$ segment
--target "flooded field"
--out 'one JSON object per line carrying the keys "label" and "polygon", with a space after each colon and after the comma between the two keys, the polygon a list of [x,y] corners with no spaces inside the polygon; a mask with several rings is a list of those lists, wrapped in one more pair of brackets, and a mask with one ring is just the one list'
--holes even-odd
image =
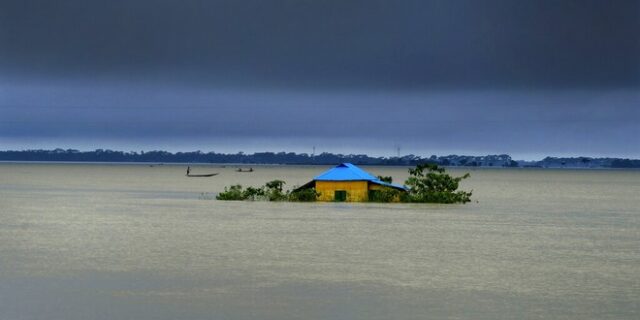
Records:
{"label": "flooded field", "polygon": [[[474,191],[473,202],[463,205],[230,202],[214,201],[215,194],[231,183],[257,186],[274,179],[286,180],[289,187],[306,183],[329,166],[253,166],[254,173],[236,172],[237,165],[190,166],[193,174],[220,173],[212,178],[189,178],[183,165],[25,164],[0,163],[0,319],[541,319],[640,319],[640,170],[553,170],[499,169],[453,170],[453,174],[472,173],[461,188]],[[394,177],[394,182],[402,182],[407,176],[406,168],[362,167],[371,173]]]}

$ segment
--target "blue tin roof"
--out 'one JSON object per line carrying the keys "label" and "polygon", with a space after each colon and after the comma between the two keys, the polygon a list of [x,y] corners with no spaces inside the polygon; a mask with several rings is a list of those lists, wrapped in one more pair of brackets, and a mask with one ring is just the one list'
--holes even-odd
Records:
{"label": "blue tin roof", "polygon": [[328,170],[314,178],[315,181],[370,181],[370,182],[390,187],[404,190],[408,190],[405,186],[384,182],[380,180],[376,177],[354,165],[350,163],[343,163],[333,168]]}
{"label": "blue tin roof", "polygon": [[390,183],[385,182],[378,179],[375,180],[370,182],[374,183],[389,187],[403,190],[407,191],[410,189],[402,185]]}
{"label": "blue tin roof", "polygon": [[315,180],[326,181],[351,181],[372,180],[376,180],[376,177],[364,171],[358,167],[350,163],[343,163],[331,169],[330,169],[319,175],[314,178]]}

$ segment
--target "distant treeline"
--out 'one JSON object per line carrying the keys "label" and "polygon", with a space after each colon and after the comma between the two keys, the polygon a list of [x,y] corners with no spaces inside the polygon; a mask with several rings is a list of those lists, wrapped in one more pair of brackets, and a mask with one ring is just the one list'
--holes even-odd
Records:
{"label": "distant treeline", "polygon": [[[543,160],[534,162],[532,166],[548,168],[640,168],[640,160],[634,159],[608,158],[573,157],[569,158],[546,157]],[[532,163],[521,163],[525,166],[527,166]]]}
{"label": "distant treeline", "polygon": [[241,152],[233,154],[200,151],[171,153],[166,151],[133,151],[129,152],[99,149],[92,151],[81,151],[73,149],[56,149],[49,150],[0,151],[0,161],[47,161],[70,162],[132,162],[155,163],[229,163],[274,164],[309,164],[329,165],[338,163],[349,162],[360,165],[403,165],[414,166],[420,163],[431,163],[446,166],[485,167],[534,167],[557,168],[640,168],[640,160],[631,159],[578,157],[574,158],[560,158],[548,157],[540,161],[515,161],[507,154],[479,156],[453,155],[424,157],[409,155],[398,157],[373,157],[362,154],[354,154],[346,155],[329,153],[325,152],[317,155],[303,153],[283,152],[260,152],[249,154]]}
{"label": "distant treeline", "polygon": [[616,168],[640,168],[640,160],[636,159],[613,159],[611,167]]}
{"label": "distant treeline", "polygon": [[73,149],[57,149],[49,150],[0,151],[0,161],[50,161],[73,162],[136,162],[159,163],[229,163],[274,164],[333,164],[345,162],[350,162],[355,164],[388,165],[412,165],[422,161],[421,157],[409,156],[391,158],[379,157],[371,157],[363,154],[355,155],[347,155],[328,153],[323,153],[316,155],[312,155],[304,153],[282,152],[260,152],[249,154],[241,152],[233,154],[200,151],[186,152],[151,151],[129,152],[99,149],[92,151],[81,151]]}

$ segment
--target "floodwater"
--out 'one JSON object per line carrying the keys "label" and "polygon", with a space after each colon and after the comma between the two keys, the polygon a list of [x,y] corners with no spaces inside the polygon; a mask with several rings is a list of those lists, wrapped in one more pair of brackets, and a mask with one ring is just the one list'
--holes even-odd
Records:
{"label": "floodwater", "polygon": [[[260,185],[272,179],[284,179],[290,186],[304,183],[328,167],[254,166],[254,173],[237,173],[234,166],[192,166],[192,174],[220,172],[212,178],[186,178],[184,165],[19,164],[0,163],[0,319],[454,319],[640,319],[640,170],[609,170],[476,169],[462,187],[474,190],[474,202],[464,205],[227,202],[213,200],[214,195],[229,184]],[[374,174],[391,175],[397,183],[406,179],[406,168],[364,167]]]}

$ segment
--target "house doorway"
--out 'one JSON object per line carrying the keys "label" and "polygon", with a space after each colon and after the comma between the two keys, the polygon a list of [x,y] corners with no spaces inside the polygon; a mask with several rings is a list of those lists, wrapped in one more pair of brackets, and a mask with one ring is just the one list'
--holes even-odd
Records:
{"label": "house doorway", "polygon": [[346,201],[347,196],[347,192],[344,190],[336,190],[334,193],[334,200],[337,202],[342,202]]}

